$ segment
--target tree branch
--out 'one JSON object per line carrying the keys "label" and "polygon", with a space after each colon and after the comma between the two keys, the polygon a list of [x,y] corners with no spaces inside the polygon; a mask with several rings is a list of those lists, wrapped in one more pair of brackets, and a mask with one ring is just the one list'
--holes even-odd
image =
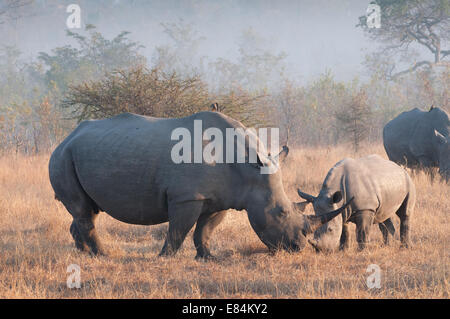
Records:
{"label": "tree branch", "polygon": [[418,62],[411,68],[398,72],[390,77],[391,80],[394,80],[405,74],[413,72],[417,69],[422,66],[427,65],[430,67],[433,65],[431,62],[427,61],[420,61],[422,62]]}
{"label": "tree branch", "polygon": [[[2,0],[5,2],[2,4],[0,4],[0,17],[14,10],[18,9],[27,5],[31,4],[34,0]],[[0,20],[0,24],[2,24],[5,22]]]}
{"label": "tree branch", "polygon": [[440,58],[443,59],[447,56],[450,55],[450,50],[441,50],[442,57]]}

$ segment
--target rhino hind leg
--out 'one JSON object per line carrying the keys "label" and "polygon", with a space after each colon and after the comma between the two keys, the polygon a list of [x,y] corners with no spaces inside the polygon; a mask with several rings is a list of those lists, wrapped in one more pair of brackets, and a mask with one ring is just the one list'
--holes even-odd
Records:
{"label": "rhino hind leg", "polygon": [[199,218],[202,212],[203,205],[203,201],[189,201],[185,202],[172,204],[169,203],[169,227],[165,242],[159,256],[174,256],[182,244],[187,234],[192,228]]}
{"label": "rhino hind leg", "polygon": [[80,250],[80,251],[84,251],[88,249],[78,229],[77,224],[75,221],[73,221],[70,227],[70,232],[75,242],[76,248]]}
{"label": "rhino hind leg", "polygon": [[400,219],[400,238],[402,247],[406,248],[410,248],[410,218],[412,214],[415,205],[414,200],[416,199],[412,198],[410,193],[405,199],[401,206],[396,213]]}
{"label": "rhino hind leg", "polygon": [[69,205],[65,206],[69,206],[68,210],[73,215],[73,221],[71,226],[70,231],[75,242],[76,247],[80,250],[84,251],[88,251],[94,255],[104,255],[106,254],[98,238],[95,227],[95,219],[98,214],[98,210],[96,208],[84,206],[86,207],[83,209],[79,209],[73,208],[73,206],[78,207],[80,206],[74,204],[71,209]]}
{"label": "rhino hind leg", "polygon": [[98,238],[95,227],[94,222],[95,218],[98,214],[93,214],[87,217],[79,218],[75,221],[77,228],[82,239],[89,249],[90,253],[94,255],[104,255],[106,254]]}
{"label": "rhino hind leg", "polygon": [[51,175],[51,179],[52,185],[55,191],[55,195],[64,205],[73,218],[72,224],[70,227],[70,232],[75,241],[76,247],[81,250],[87,250],[94,255],[101,254],[105,254],[98,240],[95,229],[94,222],[95,218],[98,214],[98,207],[90,197],[86,193],[83,189],[78,179],[71,161],[64,161],[58,169],[65,174]]}
{"label": "rhino hind leg", "polygon": [[215,228],[218,226],[225,216],[227,211],[225,210],[211,214],[207,214],[201,215],[197,222],[196,228],[194,234],[194,244],[197,250],[196,259],[214,259],[210,252],[209,247],[209,240]]}
{"label": "rhino hind leg", "polygon": [[395,232],[395,228],[392,222],[391,218],[389,218],[383,222],[378,224],[380,231],[382,232],[384,245],[388,246],[390,243],[392,237],[394,236]]}

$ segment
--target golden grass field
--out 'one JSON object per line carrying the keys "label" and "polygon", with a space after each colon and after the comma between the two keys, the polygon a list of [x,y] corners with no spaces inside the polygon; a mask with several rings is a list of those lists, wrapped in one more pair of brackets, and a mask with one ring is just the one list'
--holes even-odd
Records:
{"label": "golden grass field", "polygon": [[[124,224],[102,212],[97,220],[99,238],[110,252],[110,256],[94,257],[77,251],[69,231],[71,217],[62,204],[54,200],[54,194],[49,182],[47,169],[49,154],[30,157],[15,154],[0,157],[0,298],[449,298],[450,186],[437,181],[433,183],[422,172],[414,177],[418,195],[415,213],[412,220],[412,249],[400,249],[398,239],[398,217],[395,218],[397,240],[389,247],[383,247],[379,226],[373,226],[369,248],[362,252],[357,252],[354,232],[351,239],[352,247],[348,252],[318,254],[310,247],[299,253],[279,252],[271,256],[251,228],[245,212],[231,211],[213,235],[211,247],[218,260],[211,262],[196,261],[191,231],[177,255],[169,258],[159,258],[158,254],[163,244],[167,224],[151,226],[139,226]],[[308,192],[316,194],[328,170],[339,160],[347,156],[357,157],[375,152],[385,157],[383,146],[379,144],[368,146],[357,155],[352,154],[351,147],[321,148],[292,150],[282,170],[286,192],[293,201],[300,201],[295,192],[297,186]],[[367,267],[376,263],[381,269],[381,288],[368,289],[366,285]],[[81,269],[81,289],[69,289],[66,285],[69,264],[78,264]],[[310,207],[307,213],[313,213]]]}

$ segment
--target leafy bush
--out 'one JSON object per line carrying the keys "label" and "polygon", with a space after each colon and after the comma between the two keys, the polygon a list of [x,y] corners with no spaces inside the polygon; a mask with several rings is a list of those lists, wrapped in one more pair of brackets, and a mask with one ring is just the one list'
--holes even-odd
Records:
{"label": "leafy bush", "polygon": [[236,90],[223,94],[210,94],[205,83],[197,76],[188,76],[182,77],[173,72],[169,74],[155,68],[151,69],[141,66],[125,70],[118,70],[107,73],[104,79],[87,82],[69,87],[69,90],[61,106],[73,110],[73,116],[79,121],[87,119],[96,119],[110,117],[124,112],[128,112],[155,117],[183,117],[204,110],[208,110],[211,104],[217,102],[221,107],[221,111],[231,116],[241,120],[248,125],[261,123],[262,117],[253,111],[256,102],[262,96],[254,96],[243,90]]}

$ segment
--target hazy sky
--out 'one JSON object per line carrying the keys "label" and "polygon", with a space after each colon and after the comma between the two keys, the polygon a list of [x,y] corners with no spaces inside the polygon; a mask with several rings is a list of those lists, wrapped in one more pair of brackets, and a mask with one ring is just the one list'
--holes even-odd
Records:
{"label": "hazy sky", "polygon": [[163,32],[162,22],[175,22],[181,19],[188,23],[193,23],[201,36],[206,37],[200,48],[201,54],[212,58],[223,57],[234,60],[238,53],[238,40],[243,30],[250,27],[266,40],[266,44],[274,53],[285,51],[291,72],[300,80],[308,80],[330,68],[338,79],[347,80],[363,73],[364,69],[361,63],[367,50],[373,49],[373,45],[363,34],[362,30],[355,27],[358,21],[358,17],[364,14],[370,1],[362,0],[292,0],[288,1],[224,0],[165,1],[161,0],[99,0],[94,2],[103,6],[92,6],[93,0],[76,1],[36,0],[35,11],[14,22],[9,22],[0,26],[1,44],[16,44],[24,53],[26,58],[35,57],[39,51],[49,52],[52,48],[70,43],[66,35],[67,5],[73,3],[79,4],[82,11],[82,24],[91,23],[97,26],[99,31],[110,38],[125,30],[131,32],[130,38],[140,42],[146,47],[141,52],[150,59],[155,46],[167,43],[168,38]]}

